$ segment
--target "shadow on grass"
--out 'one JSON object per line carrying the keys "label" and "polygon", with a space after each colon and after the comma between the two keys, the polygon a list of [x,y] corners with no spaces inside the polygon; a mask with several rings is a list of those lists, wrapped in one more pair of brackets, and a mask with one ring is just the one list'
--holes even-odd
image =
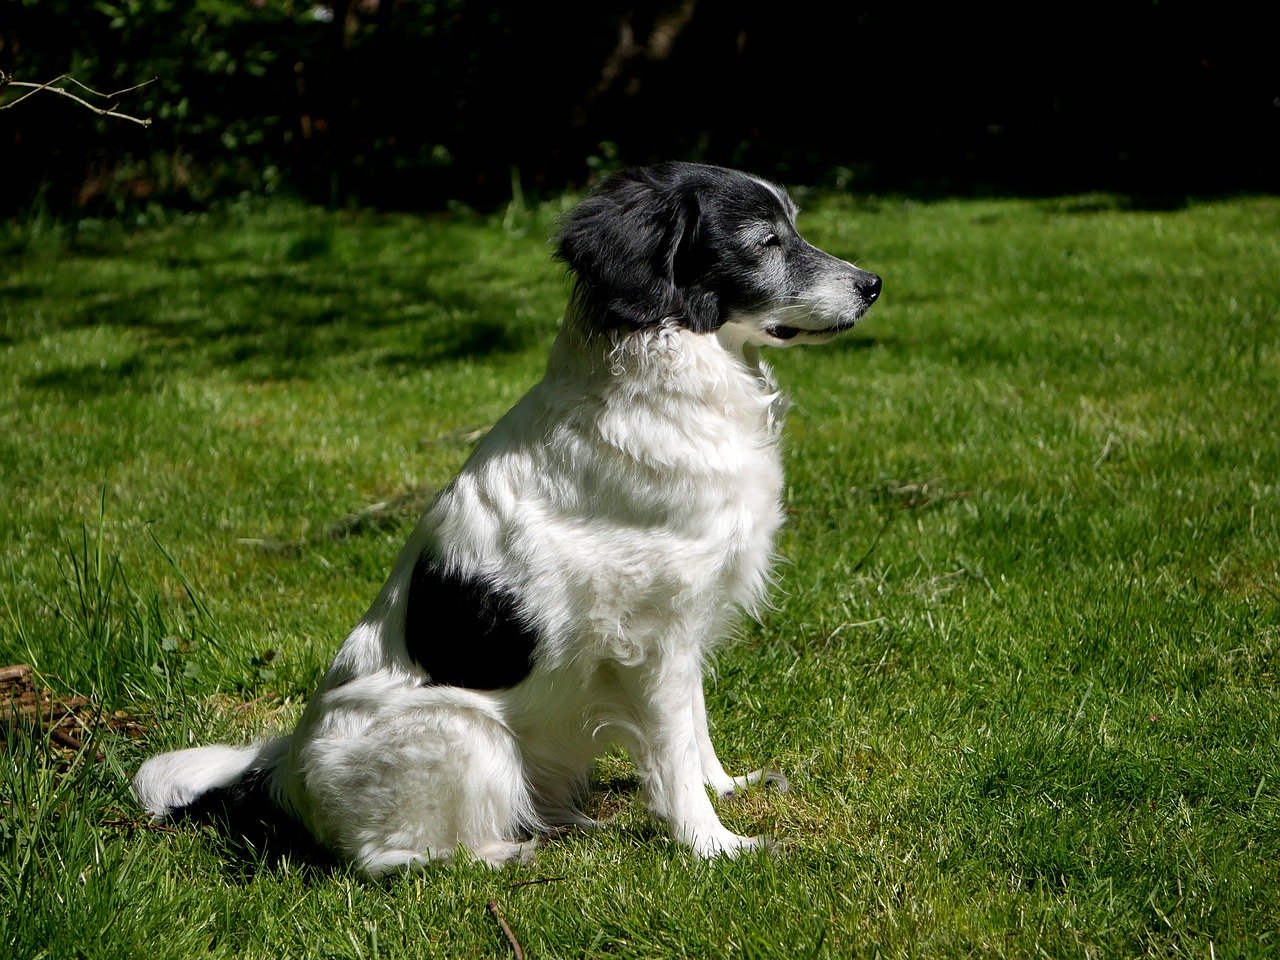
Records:
{"label": "shadow on grass", "polygon": [[[248,381],[317,379],[351,366],[405,372],[450,362],[521,352],[549,338],[558,324],[564,296],[556,267],[537,248],[512,249],[506,236],[479,222],[441,222],[424,231],[422,220],[323,219],[314,223],[297,216],[282,227],[274,222],[206,223],[134,234],[110,229],[93,257],[82,254],[73,237],[48,250],[32,250],[8,281],[0,281],[0,324],[6,344],[33,342],[63,334],[95,330],[94,344],[75,338],[42,346],[50,358],[24,385],[74,394],[153,389],[160,381],[223,371]],[[105,365],[92,366],[102,356],[100,343],[115,341]]]}
{"label": "shadow on grass", "polygon": [[333,288],[294,277],[275,282],[259,279],[240,284],[224,299],[208,287],[91,293],[92,303],[79,303],[51,325],[65,329],[105,328],[125,332],[147,347],[116,361],[67,363],[25,378],[26,387],[77,396],[154,389],[163,379],[222,369],[247,380],[313,379],[352,360],[402,373],[473,358],[519,353],[551,335],[554,323],[519,320],[520,297],[498,293],[465,296],[454,292],[439,295],[419,286],[386,288],[367,293]]}
{"label": "shadow on grass", "polygon": [[[251,779],[228,789],[213,791],[173,815],[171,822],[176,827],[194,827],[208,833],[215,855],[233,883],[250,884],[260,875],[288,871],[301,873],[309,880],[320,880],[349,868],[317,842],[300,822],[277,807],[269,798],[265,784]],[[630,772],[596,777],[584,808],[605,827],[641,787],[640,779]],[[638,843],[653,842],[666,835],[654,820],[648,819],[622,829]],[[580,826],[567,826],[539,836],[539,844],[552,844],[584,831]]]}
{"label": "shadow on grass", "polygon": [[69,398],[84,399],[123,392],[127,390],[144,391],[152,389],[158,384],[166,367],[136,353],[117,361],[67,365],[27,378],[25,383],[28,388],[58,393]]}
{"label": "shadow on grass", "polygon": [[172,823],[176,826],[193,826],[206,831],[213,840],[213,852],[233,880],[247,884],[261,873],[277,873],[287,869],[300,870],[309,877],[319,879],[338,871],[342,866],[332,854],[316,842],[303,825],[274,805],[267,796],[265,785],[255,784],[213,792],[173,815]]}

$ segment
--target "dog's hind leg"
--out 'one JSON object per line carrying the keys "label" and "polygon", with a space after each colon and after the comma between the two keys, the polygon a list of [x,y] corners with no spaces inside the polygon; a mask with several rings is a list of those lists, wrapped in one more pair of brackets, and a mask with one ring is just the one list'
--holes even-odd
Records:
{"label": "dog's hind leg", "polygon": [[780,792],[787,792],[790,786],[787,778],[779,772],[759,769],[742,776],[733,776],[726,772],[718,758],[710,736],[703,686],[700,682],[695,688],[693,702],[693,713],[704,784],[714,790],[720,797],[729,797],[751,785],[761,783]]}
{"label": "dog's hind leg", "polygon": [[425,867],[435,858],[413,850],[373,847],[354,859],[353,863],[362,873],[372,878],[378,878],[398,873],[410,872]]}
{"label": "dog's hind leg", "polygon": [[298,755],[308,820],[319,837],[362,871],[374,877],[421,868],[432,861],[467,855],[494,866],[529,858],[533,847],[522,840],[538,827],[516,738],[479,694],[449,688],[429,687],[388,691],[378,715],[364,720],[337,707],[314,731]]}
{"label": "dog's hind leg", "polygon": [[[363,852],[353,860],[354,865],[366,875],[375,878],[422,869],[434,861],[445,857],[413,850],[374,846]],[[472,849],[460,847],[458,851],[494,868],[500,868],[512,863],[533,863],[536,840],[521,842],[496,842]]]}

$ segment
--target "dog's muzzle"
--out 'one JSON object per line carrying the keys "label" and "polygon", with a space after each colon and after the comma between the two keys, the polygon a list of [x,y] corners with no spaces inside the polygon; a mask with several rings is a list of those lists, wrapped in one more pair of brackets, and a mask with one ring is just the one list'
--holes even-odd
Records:
{"label": "dog's muzzle", "polygon": [[866,271],[854,268],[855,272],[852,283],[855,295],[855,305],[851,311],[842,314],[836,322],[826,326],[802,327],[787,325],[772,325],[766,328],[766,333],[776,340],[787,341],[804,334],[814,337],[830,337],[851,329],[866,313],[879,297],[883,286],[881,277]]}

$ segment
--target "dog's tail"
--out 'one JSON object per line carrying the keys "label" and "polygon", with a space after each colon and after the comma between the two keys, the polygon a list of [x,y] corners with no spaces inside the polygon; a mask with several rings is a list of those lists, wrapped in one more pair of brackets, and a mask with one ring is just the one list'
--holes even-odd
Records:
{"label": "dog's tail", "polygon": [[142,807],[156,819],[160,820],[194,807],[212,794],[232,792],[256,793],[261,786],[275,799],[275,774],[287,754],[290,737],[284,736],[242,747],[216,745],[179,750],[157,755],[145,761],[133,779],[133,792]]}

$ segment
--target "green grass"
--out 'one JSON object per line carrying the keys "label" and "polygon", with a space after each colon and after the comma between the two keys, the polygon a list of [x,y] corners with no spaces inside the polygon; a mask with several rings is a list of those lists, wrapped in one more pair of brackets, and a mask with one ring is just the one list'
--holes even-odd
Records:
{"label": "green grass", "polygon": [[0,952],[17,957],[453,957],[510,955],[484,903],[496,897],[531,957],[1262,956],[1280,952],[1280,199],[1255,198],[1144,212],[1111,197],[931,203],[808,196],[802,224],[812,240],[885,276],[885,296],[859,333],[831,347],[777,354],[778,375],[795,402],[787,429],[789,515],[775,607],[723,651],[710,699],[713,729],[728,767],[778,766],[794,788],[718,804],[731,828],[787,840],[783,857],[698,863],[647,821],[619,756],[601,771],[602,806],[620,811],[611,829],[546,844],[535,867],[496,872],[461,863],[375,884],[300,857],[248,853],[195,826],[170,833],[133,829],[127,778],[145,752],[207,739],[248,737],[294,718],[320,671],[380,584],[422,501],[451,477],[476,435],[537,379],[564,302],[565,280],[548,258],[553,208],[496,219],[325,213],[277,204],[127,231],[108,225],[7,229],[0,280],[0,662],[32,662],[58,687],[145,719],[148,742],[98,740],[104,761],[58,769],[40,743],[11,732],[0,787]]}

